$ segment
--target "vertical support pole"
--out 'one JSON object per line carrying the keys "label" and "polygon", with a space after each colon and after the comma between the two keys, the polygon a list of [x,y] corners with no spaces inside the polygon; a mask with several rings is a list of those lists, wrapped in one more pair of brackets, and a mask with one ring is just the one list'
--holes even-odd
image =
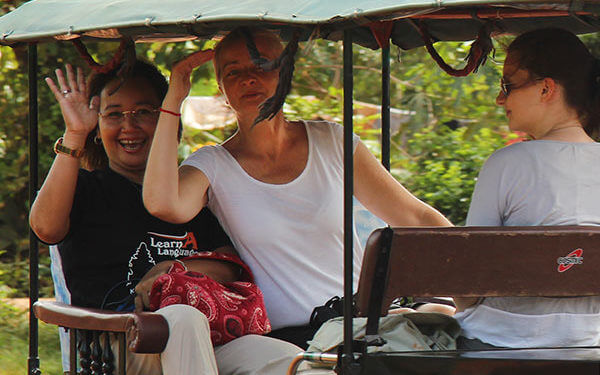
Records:
{"label": "vertical support pole", "polygon": [[391,156],[390,151],[391,138],[390,125],[391,121],[390,112],[390,49],[389,45],[381,50],[382,88],[381,119],[382,132],[381,137],[381,156],[383,165],[389,172],[390,168],[390,160]]}
{"label": "vertical support pole", "polygon": [[[38,103],[37,80],[38,67],[37,54],[37,45],[31,42],[28,47],[28,75],[29,97],[29,200],[30,209],[36,196],[38,187]],[[29,273],[30,279],[29,298],[30,296],[29,333],[29,346],[28,375],[34,375],[41,374],[38,352],[38,322],[33,312],[33,304],[38,300],[39,292],[38,269],[39,271],[38,258],[38,243],[36,237],[30,229],[29,240],[29,254],[30,268]]]}
{"label": "vertical support pole", "polygon": [[344,150],[344,351],[342,357],[342,369],[347,370],[353,361],[352,347],[353,331],[352,327],[353,317],[352,309],[353,283],[353,209],[352,205],[353,201],[353,48],[351,30],[344,31],[343,46],[343,96]]}

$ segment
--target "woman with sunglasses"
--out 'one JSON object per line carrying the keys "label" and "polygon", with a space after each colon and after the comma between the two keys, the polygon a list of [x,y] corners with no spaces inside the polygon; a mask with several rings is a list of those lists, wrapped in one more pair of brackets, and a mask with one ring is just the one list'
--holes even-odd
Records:
{"label": "woman with sunglasses", "polygon": [[[495,102],[505,109],[510,129],[527,133],[532,140],[511,145],[496,152],[488,159],[480,172],[467,218],[467,225],[480,226],[600,225],[600,145],[594,141],[600,127],[600,61],[592,56],[584,44],[572,33],[559,29],[544,29],[528,32],[518,37],[509,45],[503,71],[500,92]],[[458,310],[457,317],[464,331],[458,343],[463,348],[511,347],[594,346],[600,345],[600,297],[564,298],[527,297],[504,298],[456,299]]]}

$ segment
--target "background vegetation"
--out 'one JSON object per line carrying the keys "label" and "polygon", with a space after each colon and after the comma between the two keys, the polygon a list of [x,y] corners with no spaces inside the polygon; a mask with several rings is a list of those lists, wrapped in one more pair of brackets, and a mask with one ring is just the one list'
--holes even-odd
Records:
{"label": "background vegetation", "polygon": [[[28,314],[24,313],[23,308],[19,308],[1,299],[4,295],[0,292],[0,344],[0,375],[21,375],[26,373],[29,348],[28,340],[29,324]],[[62,368],[58,335],[58,328],[40,322],[39,327],[39,357],[42,364],[43,374],[48,375],[62,375]]]}

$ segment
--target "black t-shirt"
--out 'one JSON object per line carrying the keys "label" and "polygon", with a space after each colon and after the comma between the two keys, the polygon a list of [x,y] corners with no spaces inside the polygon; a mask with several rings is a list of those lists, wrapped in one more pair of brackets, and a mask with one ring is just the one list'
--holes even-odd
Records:
{"label": "black t-shirt", "polygon": [[141,186],[108,169],[90,172],[80,169],[70,220],[70,230],[64,240],[58,244],[67,286],[71,293],[71,303],[78,306],[97,307],[120,310],[125,305],[130,306],[134,286],[152,266],[162,261],[192,255],[198,251],[209,251],[221,246],[230,245],[229,239],[211,212],[205,208],[192,220],[185,224],[171,224],[158,219],[147,212],[143,205]]}

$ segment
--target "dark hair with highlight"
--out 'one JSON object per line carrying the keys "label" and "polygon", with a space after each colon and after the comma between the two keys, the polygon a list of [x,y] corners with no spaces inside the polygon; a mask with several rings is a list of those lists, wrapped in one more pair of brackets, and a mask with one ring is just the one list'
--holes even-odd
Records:
{"label": "dark hair with highlight", "polygon": [[578,37],[569,31],[557,28],[547,28],[527,32],[517,37],[509,46],[507,52],[516,58],[518,68],[526,70],[532,75],[539,78],[552,78],[564,88],[566,104],[574,109],[577,113],[586,133],[591,137],[597,139],[599,134],[600,118],[600,61],[592,55],[588,49]]}
{"label": "dark hair with highlight", "polygon": [[260,28],[256,28],[238,27],[230,32],[215,46],[213,63],[215,70],[216,79],[219,84],[221,83],[221,75],[222,73],[219,68],[219,64],[222,52],[225,48],[229,47],[238,41],[242,41],[246,42],[249,33],[252,38],[257,39],[265,40],[269,41],[269,45],[278,50],[277,52],[281,53],[284,49],[283,43],[280,37],[275,33],[266,29]]}
{"label": "dark hair with highlight", "polygon": [[[110,83],[114,81],[121,81],[121,85],[126,81],[132,79],[144,79],[149,83],[161,103],[167,93],[168,85],[166,79],[154,65],[140,60],[136,60],[129,74],[124,78],[119,77],[117,74],[121,66],[120,65],[105,73],[97,73],[92,75],[88,82],[88,101],[95,96],[99,96],[104,88]],[[89,133],[87,137],[82,158],[82,166],[87,169],[91,170],[96,169],[104,169],[108,167],[108,157],[102,144],[97,144],[93,141],[97,134],[98,128],[96,124],[96,128]],[[181,122],[180,124],[179,135],[181,135]]]}
{"label": "dark hair with highlight", "polygon": [[[266,72],[279,69],[279,81],[274,95],[260,104],[260,108],[258,116],[254,119],[253,126],[266,119],[270,120],[281,110],[287,96],[291,90],[293,76],[295,65],[295,55],[298,49],[298,44],[300,35],[300,31],[297,29],[284,49],[280,37],[270,30],[260,28],[240,27],[230,32],[215,48],[215,56],[213,61],[218,82],[221,84],[220,60],[223,49],[240,40],[244,41],[248,52],[254,65]],[[268,41],[270,46],[279,56],[272,60],[268,60],[261,56],[256,45],[255,40]]]}

